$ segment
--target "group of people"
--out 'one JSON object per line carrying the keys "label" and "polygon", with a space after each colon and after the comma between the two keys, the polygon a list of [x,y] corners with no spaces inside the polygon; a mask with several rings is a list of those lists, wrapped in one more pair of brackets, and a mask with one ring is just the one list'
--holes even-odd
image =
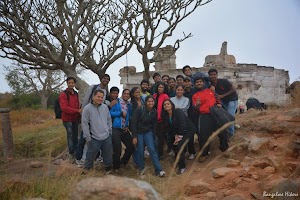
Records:
{"label": "group of people", "polygon": [[[188,159],[193,160],[196,154],[194,143],[194,134],[198,134],[199,146],[200,151],[212,133],[217,129],[218,125],[210,113],[210,108],[216,105],[225,108],[230,114],[234,115],[237,107],[238,95],[229,80],[217,78],[219,72],[215,69],[208,70],[208,75],[198,72],[193,75],[191,67],[187,65],[182,70],[184,75],[179,75],[174,78],[167,75],[162,76],[156,72],[152,77],[155,83],[150,87],[149,80],[142,80],[139,87],[135,87],[130,90],[125,88],[119,97],[119,88],[113,86],[108,91],[108,84],[111,77],[107,74],[101,77],[100,84],[90,86],[80,106],[78,95],[74,89],[77,80],[71,76],[67,78],[67,89],[59,95],[59,100],[62,111],[62,120],[67,132],[67,139],[69,154],[74,157],[78,165],[83,165],[84,170],[90,170],[97,159],[102,160],[105,167],[105,172],[108,173],[112,170],[118,171],[121,167],[125,167],[132,156],[135,165],[142,173],[145,169],[144,155],[145,149],[149,152],[156,175],[161,177],[166,176],[159,161],[164,159],[166,148],[168,154],[178,157],[178,174],[182,174],[187,170],[185,162],[185,154],[189,154]],[[228,149],[228,139],[234,135],[234,125],[219,134],[220,144],[219,148],[222,152]],[[209,144],[202,152],[199,161],[204,162],[209,155]],[[80,121],[82,129],[78,140],[78,127]],[[122,142],[126,148],[122,157]]]}

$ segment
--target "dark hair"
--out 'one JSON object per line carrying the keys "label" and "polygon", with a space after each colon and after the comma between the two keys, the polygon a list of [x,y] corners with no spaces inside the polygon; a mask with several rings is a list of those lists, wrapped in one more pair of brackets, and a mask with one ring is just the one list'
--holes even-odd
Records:
{"label": "dark hair", "polygon": [[135,91],[138,89],[141,89],[138,87],[133,87],[130,91],[130,96],[132,101],[134,98],[133,96]]}
{"label": "dark hair", "polygon": [[104,74],[104,75],[100,77],[100,79],[101,81],[104,77],[108,77],[110,80],[110,76],[108,74]]}
{"label": "dark hair", "polygon": [[104,92],[102,90],[98,89],[97,89],[93,92],[93,96],[96,96],[98,92],[99,93],[102,93],[104,96]]}
{"label": "dark hair", "polygon": [[208,74],[213,73],[211,72],[215,72],[217,75],[218,73],[217,69],[211,68],[213,69],[209,69]]}
{"label": "dark hair", "polygon": [[66,82],[70,81],[68,80],[73,80],[74,82],[75,83],[76,83],[76,79],[73,77],[67,77]]}
{"label": "dark hair", "polygon": [[185,70],[187,68],[191,69],[192,68],[188,65],[185,65],[182,69],[183,74]]}
{"label": "dark hair", "polygon": [[184,90],[184,86],[182,85],[176,85],[176,90],[178,87],[182,87]]}
{"label": "dark hair", "polygon": [[184,79],[184,76],[182,75],[177,75],[176,77],[176,81],[179,77],[180,78]]}
{"label": "dark hair", "polygon": [[148,95],[147,97],[146,95],[145,102],[145,108],[147,108],[147,101],[151,98],[155,101],[154,97],[152,95]]}
{"label": "dark hair", "polygon": [[167,99],[163,101],[162,105],[162,109],[161,116],[163,120],[164,118],[168,117],[168,115],[167,111],[165,111],[163,107],[164,107],[164,103],[167,101],[169,101],[171,103],[172,109],[172,114],[175,109],[175,106],[173,102],[169,99]]}
{"label": "dark hair", "polygon": [[169,75],[163,75],[162,78],[167,77],[168,77],[168,80],[170,78]]}
{"label": "dark hair", "polygon": [[157,76],[161,77],[161,75],[157,72],[155,72],[152,77],[153,79]]}
{"label": "dark hair", "polygon": [[147,83],[149,86],[150,84],[149,80],[143,79],[140,84],[141,86],[143,83]]}
{"label": "dark hair", "polygon": [[128,89],[123,89],[122,93],[123,95],[125,91],[129,91],[130,94],[130,90]]}
{"label": "dark hair", "polygon": [[174,80],[176,82],[175,78],[173,77],[169,77],[168,81],[169,83],[169,80]]}
{"label": "dark hair", "polygon": [[145,104],[150,98],[154,99],[155,98],[151,95],[147,95],[149,96],[146,96],[145,100]]}
{"label": "dark hair", "polygon": [[[168,85],[164,82],[161,81],[157,82],[155,89],[155,93],[156,93],[158,94],[156,95],[160,95],[158,93],[158,90],[159,85],[163,85],[164,87],[164,92],[162,93],[168,94]],[[157,99],[159,97],[157,96]]]}
{"label": "dark hair", "polygon": [[205,81],[204,77],[197,76],[194,80],[194,84],[197,80],[202,80],[204,83]]}
{"label": "dark hair", "polygon": [[110,93],[114,91],[117,91],[119,94],[119,88],[115,86],[113,86],[112,88],[111,86]]}

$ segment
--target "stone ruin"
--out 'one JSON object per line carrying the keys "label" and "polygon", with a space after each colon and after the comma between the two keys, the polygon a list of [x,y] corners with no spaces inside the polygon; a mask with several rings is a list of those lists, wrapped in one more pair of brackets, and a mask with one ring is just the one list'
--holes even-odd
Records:
{"label": "stone ruin", "polygon": [[[268,105],[285,105],[291,102],[291,95],[286,93],[286,91],[289,86],[289,72],[283,69],[279,69],[269,66],[260,66],[256,64],[236,63],[235,56],[227,54],[227,43],[225,40],[222,44],[220,53],[217,55],[206,55],[203,67],[191,67],[194,73],[198,71],[205,73],[207,73],[210,68],[216,68],[218,71],[218,78],[225,78],[230,80],[238,92],[239,98],[242,102],[246,102],[248,98],[253,97]],[[154,72],[158,72],[162,75],[166,74],[171,77],[175,77],[179,74],[184,75],[181,69],[176,69],[176,59],[175,52],[172,46],[167,46],[156,51],[153,58],[156,62],[154,67],[156,71],[150,71],[150,77]],[[120,84],[123,84],[123,88],[127,88],[131,89],[133,87],[138,86],[143,78],[143,72],[136,72],[136,68],[132,66],[121,68],[119,74],[121,78]],[[153,82],[152,78],[149,80]]]}

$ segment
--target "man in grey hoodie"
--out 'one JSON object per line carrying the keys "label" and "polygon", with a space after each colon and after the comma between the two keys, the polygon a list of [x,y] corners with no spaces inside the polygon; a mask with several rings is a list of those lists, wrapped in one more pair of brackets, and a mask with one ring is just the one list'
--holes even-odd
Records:
{"label": "man in grey hoodie", "polygon": [[104,91],[96,89],[93,93],[93,101],[85,106],[82,113],[82,122],[83,136],[88,144],[88,147],[85,164],[84,165],[84,169],[88,170],[93,167],[93,163],[99,150],[103,151],[102,152],[104,165],[105,167],[105,172],[108,173],[112,170],[112,156],[113,152],[112,143],[112,122],[110,113],[107,105],[103,104],[104,96]]}

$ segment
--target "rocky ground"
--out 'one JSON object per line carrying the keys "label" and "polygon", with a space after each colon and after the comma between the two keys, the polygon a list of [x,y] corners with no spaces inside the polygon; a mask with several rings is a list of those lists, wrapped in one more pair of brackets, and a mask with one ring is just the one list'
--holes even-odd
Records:
{"label": "rocky ground", "polygon": [[[211,146],[211,156],[203,163],[188,161],[188,172],[182,175],[175,175],[166,169],[168,176],[163,179],[164,189],[159,191],[164,199],[184,199],[188,200],[199,199],[225,199],[229,200],[256,199],[269,199],[273,194],[273,199],[300,199],[300,159],[299,155],[300,143],[300,108],[282,108],[259,111],[257,110],[250,110],[246,113],[237,115],[236,122],[242,127],[236,131],[236,135],[230,142],[230,148],[227,152],[221,153],[218,149],[218,140],[216,137]],[[75,176],[81,174],[81,169],[73,165],[62,159],[50,160],[42,160],[23,159],[19,160],[4,161],[0,166],[0,171],[8,176],[4,182],[0,183],[0,193],[6,190],[13,185],[18,184],[24,185],[29,184],[27,177],[33,176],[45,176],[45,175],[57,177],[64,176]],[[147,195],[140,195],[140,199],[146,199]],[[169,162],[168,158],[162,162]],[[130,194],[125,193],[130,197]],[[146,178],[145,181],[149,182]]]}

